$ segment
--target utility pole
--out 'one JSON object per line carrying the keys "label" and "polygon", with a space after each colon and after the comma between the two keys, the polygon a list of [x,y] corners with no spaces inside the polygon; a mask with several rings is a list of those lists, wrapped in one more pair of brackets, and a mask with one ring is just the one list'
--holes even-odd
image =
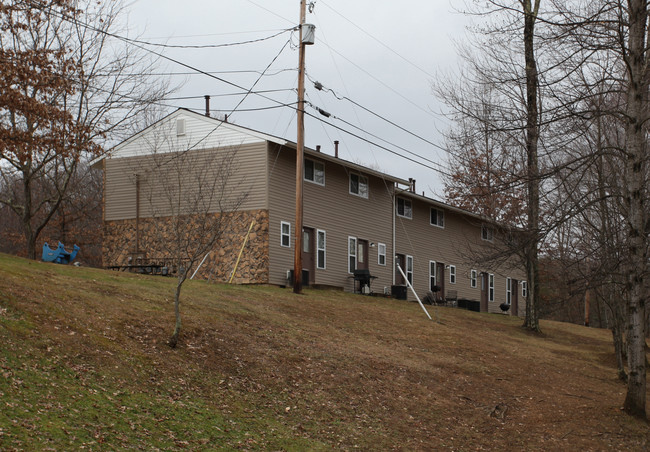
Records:
{"label": "utility pole", "polygon": [[306,13],[306,0],[301,0],[300,11],[299,34],[299,57],[298,80],[298,98],[297,121],[296,176],[296,216],[294,232],[295,240],[294,271],[293,292],[297,294],[302,293],[302,249],[303,245],[302,241],[303,231],[303,176],[304,154],[304,94],[305,88],[304,84],[305,72],[305,42],[303,42],[303,36]]}

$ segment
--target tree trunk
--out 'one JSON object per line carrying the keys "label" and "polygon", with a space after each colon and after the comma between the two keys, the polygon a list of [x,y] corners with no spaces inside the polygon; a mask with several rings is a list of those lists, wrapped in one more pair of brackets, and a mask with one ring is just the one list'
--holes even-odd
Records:
{"label": "tree trunk", "polygon": [[628,414],[646,419],[646,381],[645,324],[645,300],[646,296],[644,280],[647,263],[647,241],[645,231],[645,208],[644,204],[646,171],[645,158],[645,144],[647,109],[647,95],[648,85],[646,63],[645,35],[647,20],[647,4],[645,0],[628,0],[629,29],[627,62],[628,76],[626,141],[625,184],[625,202],[628,212],[627,218],[628,240],[627,250],[629,258],[626,270],[627,314],[626,334],[628,367],[628,385],[624,408]]}
{"label": "tree trunk", "polygon": [[175,326],[174,331],[172,335],[169,340],[169,346],[174,349],[178,343],[181,327],[180,304],[180,297],[182,286],[186,278],[187,270],[185,269],[181,270],[179,265],[179,270],[180,272],[175,292],[174,304],[175,322]]}
{"label": "tree trunk", "polygon": [[538,90],[539,84],[534,47],[534,31],[540,0],[535,0],[534,8],[529,0],[521,0],[524,11],[524,38],[526,93],[526,107],[527,113],[526,126],[527,180],[527,223],[528,235],[526,255],[526,267],[529,286],[529,292],[526,301],[526,314],[524,324],[525,329],[540,332],[538,306],[540,293],[539,286],[539,263],[538,259],[539,235],[539,179],[538,156],[539,124]]}
{"label": "tree trunk", "polygon": [[[615,353],[617,364],[617,373],[620,380],[627,382],[627,376],[624,365],[625,359],[623,336],[624,317],[621,311],[621,300],[615,300],[611,297],[609,297],[612,309],[612,318],[613,318],[611,331],[612,331]],[[611,290],[607,292],[611,295]]]}

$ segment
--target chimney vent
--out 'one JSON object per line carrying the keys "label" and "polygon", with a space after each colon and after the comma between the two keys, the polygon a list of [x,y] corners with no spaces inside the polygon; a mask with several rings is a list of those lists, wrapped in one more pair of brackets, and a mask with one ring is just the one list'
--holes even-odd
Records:
{"label": "chimney vent", "polygon": [[316,151],[319,152],[321,152],[321,145],[317,145],[316,147]]}
{"label": "chimney vent", "polygon": [[338,153],[339,141],[337,140],[334,141],[335,151],[335,158],[338,158]]}
{"label": "chimney vent", "polygon": [[206,117],[210,117],[210,98],[209,94],[204,96],[205,100],[205,115]]}

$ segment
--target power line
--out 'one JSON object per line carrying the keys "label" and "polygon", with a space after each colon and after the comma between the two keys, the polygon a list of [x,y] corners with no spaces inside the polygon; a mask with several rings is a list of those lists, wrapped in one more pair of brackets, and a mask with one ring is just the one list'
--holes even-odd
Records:
{"label": "power line", "polygon": [[407,129],[362,105],[358,103],[346,96],[340,96],[333,90],[324,86],[319,82],[312,79],[310,75],[306,74],[309,79],[314,85],[316,89],[331,93],[336,98],[339,100],[346,100],[351,103],[369,113],[386,122],[411,135],[437,148],[446,152],[450,152],[447,149]]}
{"label": "power line", "polygon": [[262,9],[275,16],[289,23],[294,24],[295,24],[295,21],[290,20],[282,16],[281,16],[273,11],[251,0],[246,0],[250,3],[256,6],[261,9]]}
{"label": "power line", "polygon": [[415,63],[406,58],[400,53],[396,51],[390,47],[382,41],[358,25],[326,3],[325,1],[321,0],[321,3],[343,19],[345,20],[368,36],[377,42],[391,52],[403,60],[429,77],[434,78],[434,76],[419,66]]}
{"label": "power line", "polygon": [[369,72],[364,69],[353,61],[346,57],[342,54],[330,46],[326,43],[323,44],[329,48],[329,49],[364,73],[401,98],[417,108],[428,115],[435,118],[431,111],[428,111],[420,106],[397,91],[392,87],[385,83]]}
{"label": "power line", "polygon": [[[376,147],[384,150],[392,154],[424,167],[437,172],[447,177],[451,177],[451,174],[445,170],[431,166],[407,156],[403,155],[396,151],[380,144],[379,144],[352,132],[341,127],[324,120],[321,118],[306,111],[305,114],[332,127],[358,139],[359,139]],[[442,166],[439,163],[435,165]]]}
{"label": "power line", "polygon": [[[183,49],[198,49],[219,48],[243,45],[260,42],[274,38],[289,31],[293,31],[295,29],[290,28],[266,37],[250,40],[238,42],[219,44],[193,45],[177,45],[157,43],[124,37],[120,37],[120,39],[133,43],[156,47]],[[118,36],[108,33],[106,33],[111,36],[116,37]]]}

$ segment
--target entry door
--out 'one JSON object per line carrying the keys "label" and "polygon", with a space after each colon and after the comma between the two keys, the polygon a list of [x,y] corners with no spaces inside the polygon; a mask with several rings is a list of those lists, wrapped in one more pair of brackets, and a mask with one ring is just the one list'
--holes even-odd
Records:
{"label": "entry door", "polygon": [[406,285],[406,282],[402,274],[398,269],[397,266],[401,268],[404,273],[406,272],[406,256],[402,254],[396,254],[395,259],[395,285]]}
{"label": "entry door", "polygon": [[481,275],[481,289],[480,312],[488,312],[488,273],[482,272]]}
{"label": "entry door", "polygon": [[445,298],[445,263],[436,262],[436,284],[440,289],[440,297]]}
{"label": "entry door", "polygon": [[517,316],[518,316],[518,299],[519,287],[518,280],[511,280],[511,308],[510,308],[512,315]]}
{"label": "entry door", "polygon": [[314,229],[305,227],[303,229],[302,254],[302,258],[303,270],[309,270],[309,281],[311,285],[315,280],[315,261],[314,242],[315,238]]}
{"label": "entry door", "polygon": [[368,269],[368,241],[359,239],[357,241],[357,264],[356,269]]}

